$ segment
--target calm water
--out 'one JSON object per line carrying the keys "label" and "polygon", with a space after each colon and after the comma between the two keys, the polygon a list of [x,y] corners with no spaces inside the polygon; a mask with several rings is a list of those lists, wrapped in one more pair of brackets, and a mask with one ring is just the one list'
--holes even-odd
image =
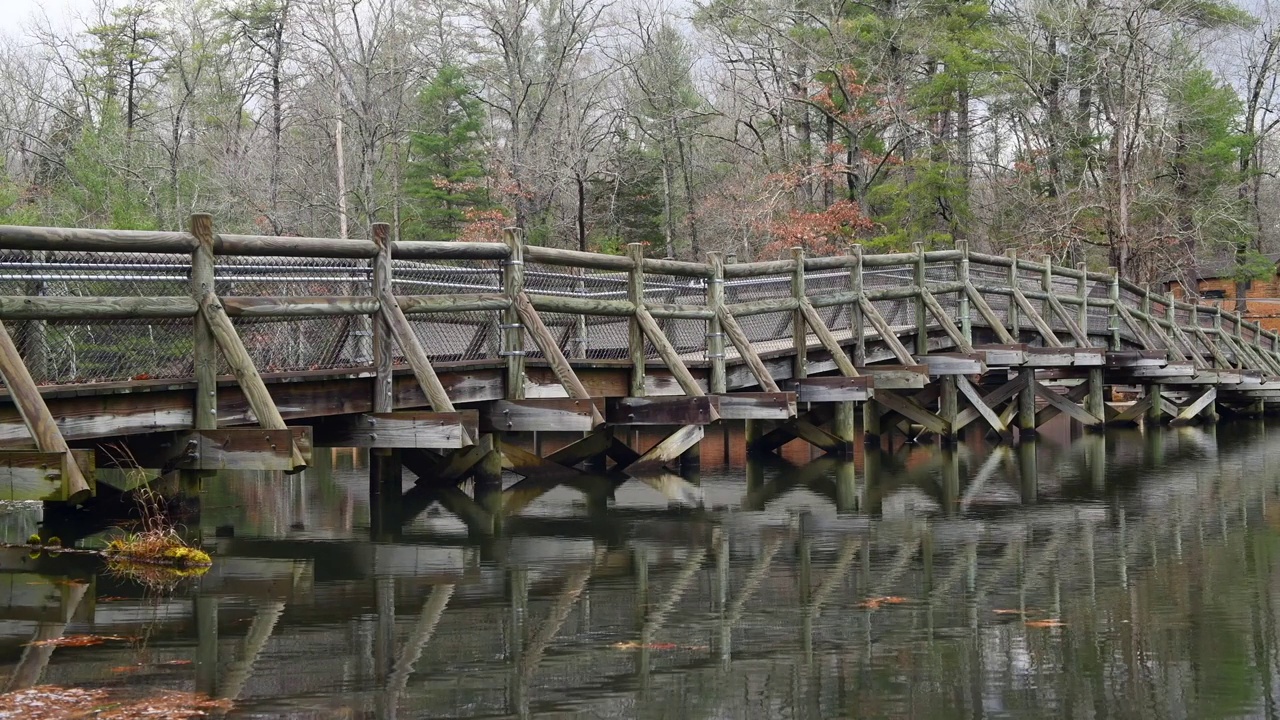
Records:
{"label": "calm water", "polygon": [[[852,463],[811,457],[801,446],[768,463],[744,462],[740,439],[708,438],[699,479],[630,480],[609,494],[599,486],[517,489],[518,512],[492,537],[464,501],[435,504],[397,528],[369,510],[365,459],[348,451],[318,451],[317,466],[300,476],[226,476],[205,480],[200,512],[186,529],[216,556],[212,571],[165,594],[102,574],[86,559],[7,556],[0,579],[0,666],[10,688],[37,683],[197,690],[236,700],[235,718],[641,717],[646,718],[1156,718],[1275,717],[1278,684],[1277,630],[1280,608],[1280,428],[1255,424],[1041,440],[1033,450],[968,444],[951,453],[931,446],[862,453]],[[25,643],[60,634],[97,633],[138,639],[39,652]],[[38,510],[5,514],[5,539],[22,541],[37,528]]]}

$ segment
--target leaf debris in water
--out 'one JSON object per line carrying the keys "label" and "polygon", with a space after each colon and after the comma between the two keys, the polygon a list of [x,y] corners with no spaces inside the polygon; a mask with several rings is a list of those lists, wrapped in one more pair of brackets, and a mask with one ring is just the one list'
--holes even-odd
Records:
{"label": "leaf debris in water", "polygon": [[167,720],[190,720],[207,717],[216,712],[224,712],[232,708],[233,702],[225,699],[212,699],[204,695],[166,690],[146,697],[124,697],[120,692],[101,688],[89,689],[44,685],[0,695],[0,720],[67,720],[71,718],[93,718],[97,720],[139,720],[145,718],[163,718]]}
{"label": "leaf debris in water", "polygon": [[131,641],[136,638],[123,636],[101,635],[69,635],[60,637],[26,643],[27,646],[42,647],[46,646],[65,647],[83,647],[101,644],[107,641]]}

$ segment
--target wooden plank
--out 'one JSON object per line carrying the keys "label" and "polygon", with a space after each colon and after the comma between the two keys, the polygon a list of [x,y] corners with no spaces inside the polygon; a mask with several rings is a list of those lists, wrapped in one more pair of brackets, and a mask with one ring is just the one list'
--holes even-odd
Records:
{"label": "wooden plank", "polygon": [[922,365],[909,364],[907,365],[872,365],[859,368],[860,375],[871,377],[872,387],[894,390],[911,389],[923,389],[928,383],[929,378],[927,367]]}
{"label": "wooden plank", "polygon": [[[54,418],[40,393],[7,329],[0,322],[0,376],[8,390],[9,394],[38,450],[69,455],[70,450]],[[74,503],[82,503],[92,495],[92,487],[75,461],[63,462],[63,471],[66,476],[66,492],[61,499]]]}
{"label": "wooden plank", "polygon": [[605,417],[609,423],[616,425],[704,425],[714,421],[712,399],[707,396],[686,397],[678,396],[629,398],[607,398]]}
{"label": "wooden plank", "polygon": [[1127,307],[1121,301],[1117,301],[1112,305],[1125,323],[1126,323],[1142,345],[1144,349],[1151,350],[1157,349],[1155,345],[1142,328],[1140,324]]}
{"label": "wooden plank", "polygon": [[364,414],[352,419],[346,427],[325,437],[325,443],[343,447],[421,449],[455,449],[468,446],[478,434],[478,413],[472,409],[445,413],[422,411],[400,411]]}
{"label": "wooden plank", "polygon": [[1168,364],[1168,357],[1166,352],[1162,350],[1122,350],[1118,351],[1106,351],[1106,367],[1113,368],[1162,367]]}
{"label": "wooden plank", "polygon": [[291,448],[296,446],[304,460],[309,462],[312,444],[312,428],[298,425],[284,430],[246,427],[195,430],[177,434],[169,452],[171,456],[163,464],[154,466],[146,463],[142,466],[190,470],[255,470],[292,472],[295,468]]}
{"label": "wooden plank", "polygon": [[1086,335],[1072,316],[1068,312],[1054,293],[1052,287],[1045,287],[1046,298],[1051,310],[1061,319],[1078,347],[1089,347],[1090,344]]}
{"label": "wooden plank", "polygon": [[90,297],[0,296],[0,320],[92,320],[97,321],[119,319],[152,319],[193,317],[198,311],[198,305],[192,298],[183,296],[167,297],[144,297],[136,296],[114,297]]}
{"label": "wooden plank", "polygon": [[468,476],[478,463],[494,450],[493,435],[479,435],[474,444],[452,451],[441,461],[435,461],[424,449],[412,449],[400,454],[404,467],[417,476],[416,484],[436,487],[453,485]]}
{"label": "wooden plank", "polygon": [[1015,343],[1006,345],[981,345],[975,347],[975,352],[981,354],[987,367],[1015,367],[1022,366],[1026,361],[1026,352],[1028,345]]}
{"label": "wooden plank", "polygon": [[1105,350],[1101,348],[1077,348],[1064,346],[1047,348],[1035,347],[1028,347],[1026,351],[1026,360],[1023,367],[1097,367],[1105,365]]}
{"label": "wooden plank", "polygon": [[94,477],[95,453],[91,450],[48,451],[36,450],[0,450],[0,500],[13,501],[66,501],[69,494],[75,491],[71,483],[73,477],[70,470],[88,485],[88,479]]}
{"label": "wooden plank", "polygon": [[1119,377],[1139,379],[1160,378],[1194,377],[1199,373],[1192,363],[1172,363],[1161,366],[1141,365],[1132,367],[1126,371],[1115,374]]}
{"label": "wooden plank", "polygon": [[596,419],[599,415],[592,400],[575,398],[536,398],[519,400],[502,400],[487,404],[481,411],[481,429],[486,432],[548,432],[555,431],[578,432],[589,432],[600,424]]}
{"label": "wooden plank", "polygon": [[820,378],[808,378],[796,381],[796,401],[801,402],[861,402],[870,398],[873,393],[872,377],[822,377]]}
{"label": "wooden plank", "polygon": [[981,375],[987,371],[987,365],[982,361],[982,356],[977,354],[945,353],[937,353],[920,357],[920,362],[927,368],[930,376],[951,375]]}
{"label": "wooden plank", "polygon": [[639,471],[651,470],[655,468],[675,461],[686,451],[698,444],[704,437],[704,429],[702,425],[685,425],[661,441],[651,449],[641,455],[633,462],[628,464],[623,467],[628,474],[633,474]]}
{"label": "wooden plank", "polygon": [[382,308],[379,316],[385,319],[393,337],[408,361],[415,378],[429,401],[433,410],[437,412],[454,412],[455,408],[430,361],[426,352],[406,317],[393,298],[381,297]]}
{"label": "wooden plank", "polygon": [[737,393],[712,396],[722,419],[731,420],[786,420],[796,416],[797,408],[796,394],[791,392],[780,392],[776,393]]}

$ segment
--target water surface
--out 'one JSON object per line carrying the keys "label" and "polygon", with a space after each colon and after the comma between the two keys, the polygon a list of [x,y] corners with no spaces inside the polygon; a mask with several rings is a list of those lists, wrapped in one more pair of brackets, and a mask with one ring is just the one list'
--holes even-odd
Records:
{"label": "water surface", "polygon": [[[971,442],[952,451],[929,445],[862,452],[851,462],[819,457],[794,444],[778,459],[746,461],[739,436],[707,438],[699,475],[553,488],[520,486],[520,510],[489,534],[472,507],[435,503],[408,519],[369,509],[367,459],[349,450],[318,450],[316,466],[300,475],[242,474],[208,478],[186,531],[216,556],[213,570],[168,592],[149,591],[75,558],[7,556],[0,577],[0,670],[10,688],[38,684],[193,690],[235,699],[234,718],[908,718],[1189,718],[1275,717],[1280,544],[1280,430],[1259,424],[1046,438],[1023,449]],[[134,638],[38,653],[31,639],[82,632]],[[21,541],[37,529],[38,511],[16,510],[3,515],[4,540]]]}

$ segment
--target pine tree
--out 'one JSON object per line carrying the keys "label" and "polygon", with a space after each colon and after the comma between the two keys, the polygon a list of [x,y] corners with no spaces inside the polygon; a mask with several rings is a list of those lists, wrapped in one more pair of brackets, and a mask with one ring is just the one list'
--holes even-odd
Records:
{"label": "pine tree", "polygon": [[419,105],[423,122],[410,139],[410,153],[405,186],[409,211],[402,233],[409,239],[446,240],[456,239],[463,225],[477,212],[491,206],[484,165],[485,155],[481,134],[483,118],[480,102],[472,95],[461,70],[445,65],[419,95]]}

